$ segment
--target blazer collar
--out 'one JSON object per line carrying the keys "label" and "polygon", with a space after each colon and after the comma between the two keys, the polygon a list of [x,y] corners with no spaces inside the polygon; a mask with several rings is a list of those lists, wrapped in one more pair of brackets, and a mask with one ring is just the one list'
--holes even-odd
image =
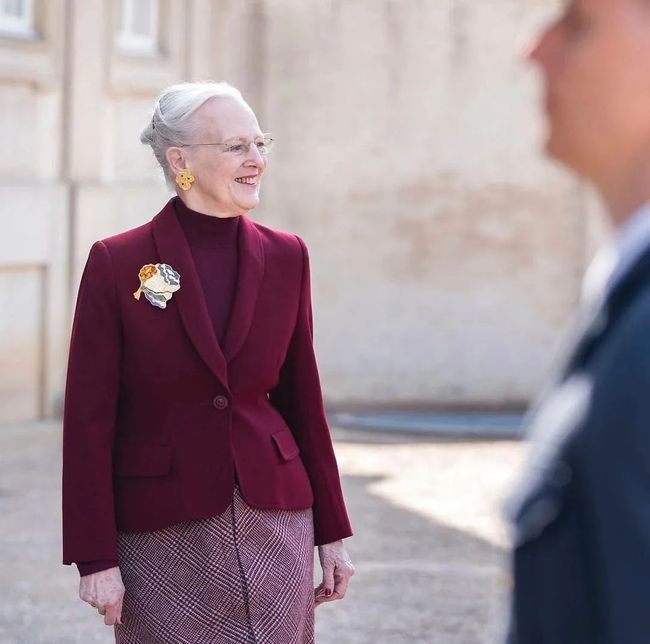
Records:
{"label": "blazer collar", "polygon": [[615,324],[629,304],[633,302],[640,289],[650,287],[650,244],[645,250],[621,277],[601,301],[593,306],[586,314],[578,327],[572,349],[562,371],[562,379],[566,378],[585,361],[598,340]]}
{"label": "blazer collar", "polygon": [[240,224],[238,243],[239,247],[239,272],[236,293],[226,335],[225,348],[223,353],[216,338],[205,300],[204,294],[187,239],[176,216],[171,199],[152,220],[153,237],[161,261],[170,264],[181,276],[181,287],[172,300],[177,303],[182,323],[191,341],[202,358],[215,375],[224,385],[228,387],[227,364],[240,350],[249,332],[265,266],[260,235],[253,223],[243,215]]}
{"label": "blazer collar", "polygon": [[228,362],[232,361],[242,347],[247,337],[251,327],[264,273],[264,256],[261,237],[257,228],[251,220],[242,214],[239,226],[238,246],[239,252],[239,268],[236,291],[232,309],[226,332],[224,347],[225,358]]}

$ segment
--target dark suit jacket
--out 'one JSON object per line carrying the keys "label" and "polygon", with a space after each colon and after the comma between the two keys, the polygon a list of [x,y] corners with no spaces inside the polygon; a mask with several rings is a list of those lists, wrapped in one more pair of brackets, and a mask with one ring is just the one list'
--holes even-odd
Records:
{"label": "dark suit jacket", "polygon": [[[316,544],[325,544],[351,535],[323,404],[313,348],[309,266],[306,246],[297,236],[275,231],[242,217],[239,236],[240,266],[237,290],[223,351],[217,343],[188,244],[170,201],[149,223],[93,244],[82,276],[73,324],[65,394],[63,452],[63,563],[117,559],[116,530],[150,531],[190,519],[212,516],[225,510],[232,498],[236,471],[243,496],[250,505],[260,508],[305,509],[313,506]],[[180,274],[180,288],[162,310],[145,300],[132,297],[139,284],[138,272],[145,263],[167,263]]]}
{"label": "dark suit jacket", "polygon": [[650,251],[646,251],[585,325],[559,381],[540,406],[532,422],[533,448],[527,476],[513,505],[514,550],[514,589],[510,642],[521,644],[647,644],[650,640]]}

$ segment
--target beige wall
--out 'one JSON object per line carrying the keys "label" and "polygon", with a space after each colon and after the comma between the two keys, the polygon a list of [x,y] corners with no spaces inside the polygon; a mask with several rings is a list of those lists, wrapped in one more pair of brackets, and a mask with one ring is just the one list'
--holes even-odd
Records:
{"label": "beige wall", "polygon": [[311,248],[317,344],[326,395],[337,403],[505,406],[525,403],[536,393],[549,364],[549,355],[575,307],[583,263],[603,233],[592,201],[573,179],[540,159],[537,153],[542,134],[536,78],[517,58],[517,42],[548,14],[554,3],[543,0],[308,0],[161,0],[160,54],[148,57],[124,56],[112,45],[118,0],[42,0],[35,3],[40,39],[29,43],[0,38],[0,105],[4,117],[3,148],[13,152],[0,158],[0,218],[5,235],[0,238],[0,304],[0,420],[54,413],[62,392],[69,316],[83,263],[94,240],[148,220],[168,197],[149,151],[138,144],[138,136],[159,90],[173,81],[222,77],[240,86],[278,142],[264,188],[263,205],[253,217],[303,235]]}
{"label": "beige wall", "polygon": [[333,401],[457,405],[506,405],[526,403],[537,391],[548,369],[549,354],[575,306],[585,251],[584,197],[574,181],[538,157],[542,129],[537,107],[538,87],[535,76],[521,63],[518,48],[524,35],[548,16],[551,3],[492,0],[383,1],[273,0],[267,3],[264,116],[280,140],[265,198],[264,217],[304,234],[313,253],[318,348],[326,390]]}
{"label": "beige wall", "polygon": [[61,0],[35,2],[37,14],[36,26],[40,34],[38,41],[16,41],[0,38],[0,111],[2,115],[0,169],[0,352],[0,420],[31,418],[48,414],[61,383],[65,346],[67,301],[67,217],[69,197],[62,175],[63,92],[65,19]]}

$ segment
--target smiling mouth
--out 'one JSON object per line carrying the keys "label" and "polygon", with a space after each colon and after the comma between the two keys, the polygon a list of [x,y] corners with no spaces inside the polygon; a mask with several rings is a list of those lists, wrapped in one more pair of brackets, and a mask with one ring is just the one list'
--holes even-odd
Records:
{"label": "smiling mouth", "polygon": [[234,181],[245,185],[249,185],[253,186],[257,185],[257,177],[242,177],[240,178],[235,178],[235,180]]}

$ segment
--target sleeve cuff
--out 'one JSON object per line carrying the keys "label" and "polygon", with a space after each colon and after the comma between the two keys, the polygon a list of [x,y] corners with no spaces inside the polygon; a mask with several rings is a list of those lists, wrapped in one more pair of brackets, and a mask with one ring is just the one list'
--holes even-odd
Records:
{"label": "sleeve cuff", "polygon": [[118,566],[118,560],[96,560],[98,561],[80,562],[76,562],[77,567],[81,577]]}

